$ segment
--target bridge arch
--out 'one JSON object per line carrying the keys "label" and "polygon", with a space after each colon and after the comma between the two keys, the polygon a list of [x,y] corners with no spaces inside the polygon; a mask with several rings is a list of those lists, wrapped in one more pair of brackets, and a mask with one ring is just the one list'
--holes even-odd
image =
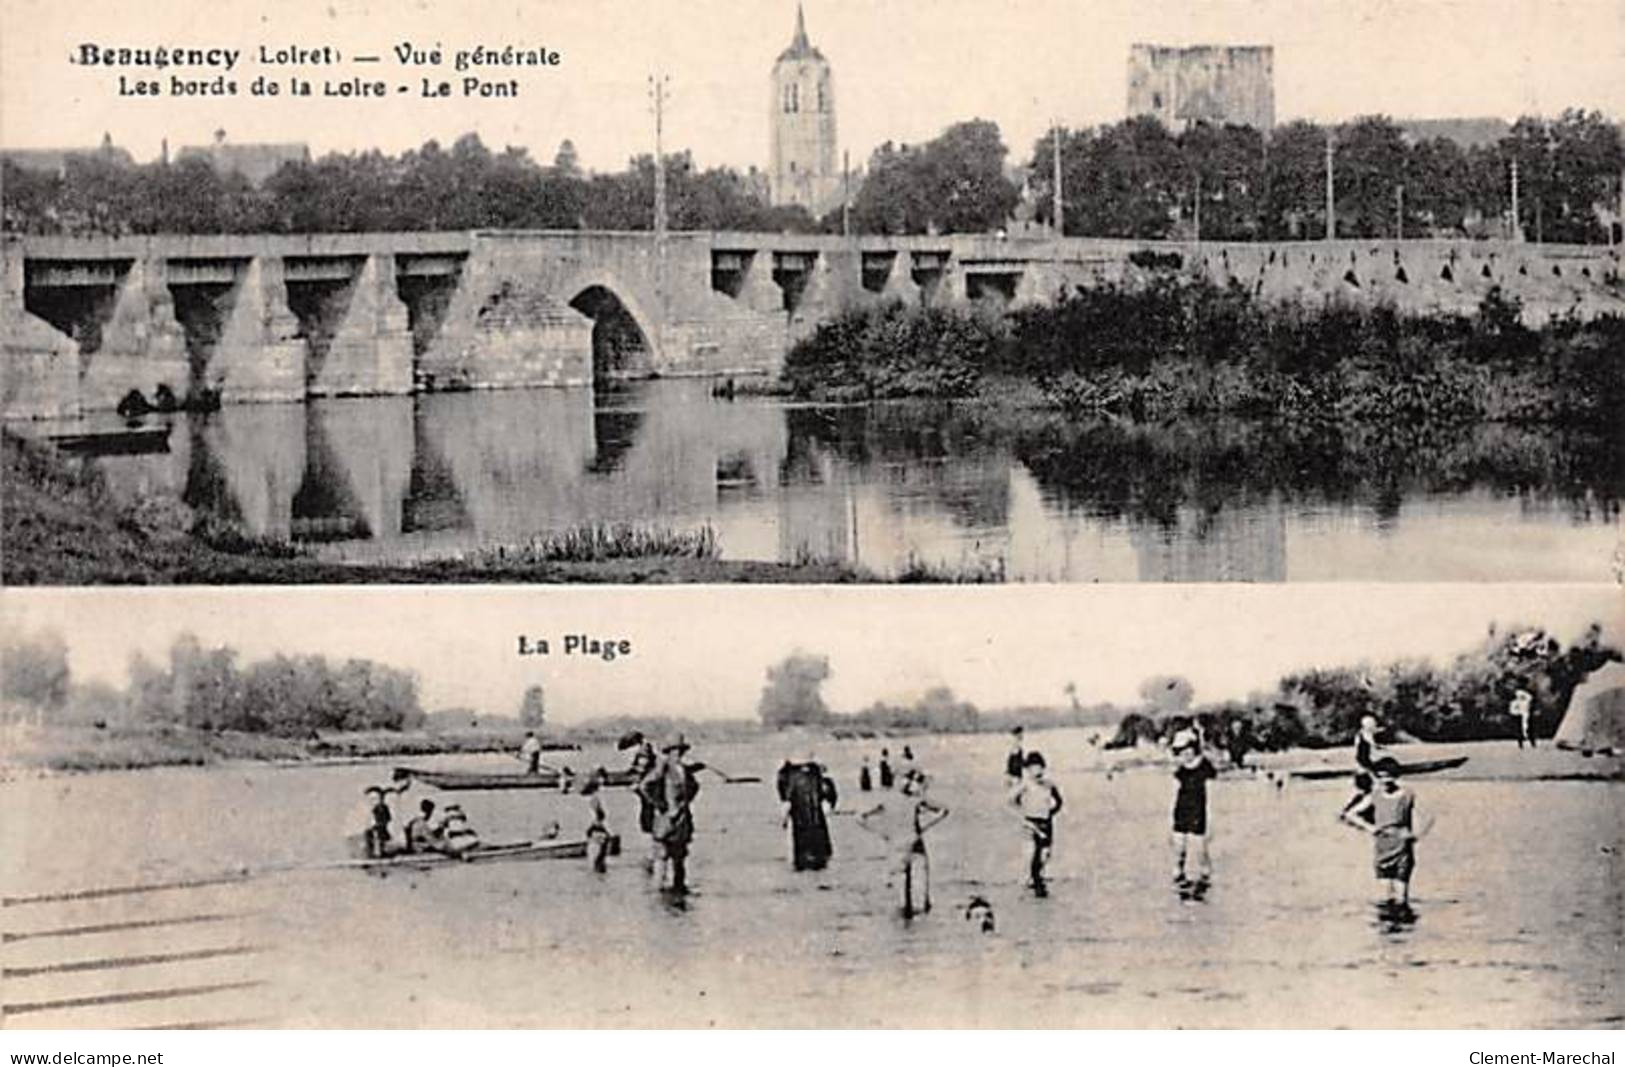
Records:
{"label": "bridge arch", "polygon": [[650,315],[643,300],[630,288],[609,274],[593,274],[577,277],[561,288],[571,308],[593,320],[592,339],[592,377],[596,381],[653,376],[661,364],[660,339],[657,319]]}

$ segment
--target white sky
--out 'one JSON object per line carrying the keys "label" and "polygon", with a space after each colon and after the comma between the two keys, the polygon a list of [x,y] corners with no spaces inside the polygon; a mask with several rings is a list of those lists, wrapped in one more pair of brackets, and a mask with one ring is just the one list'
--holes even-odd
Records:
{"label": "white sky", "polygon": [[[66,4],[60,0],[0,0],[0,143],[10,147],[94,144],[106,130],[143,160],[156,156],[163,137],[173,146],[205,143],[219,126],[235,141],[306,141],[318,152],[376,146],[394,152],[434,137],[445,143],[472,127],[493,147],[518,143],[548,162],[562,138],[573,138],[587,167],[615,170],[653,141],[645,77],[662,68],[673,81],[666,144],[693,149],[701,164],[766,165],[770,64],[790,38],[795,12],[792,0],[188,0]],[[1341,119],[1375,111],[1402,117],[1502,115],[1580,105],[1625,117],[1625,0],[867,0],[806,0],[809,35],[833,64],[841,145],[859,165],[879,141],[929,139],[950,122],[980,116],[998,121],[1017,157],[1024,157],[1053,115],[1072,125],[1121,119],[1130,42],[1274,44],[1277,118]],[[116,70],[68,65],[80,42],[135,46],[168,45],[241,47],[246,55],[232,75],[243,95],[256,73],[287,74],[250,61],[259,46],[337,46],[347,57],[338,68],[304,68],[319,84],[325,69],[340,79],[359,73],[414,87],[383,102],[277,98],[119,99]],[[423,100],[413,73],[390,60],[390,49],[405,41],[457,49],[481,43],[557,49],[564,64],[542,73],[519,72],[523,94],[515,101]],[[362,68],[347,61],[353,53],[382,53],[386,62]]]}
{"label": "white sky", "polygon": [[[878,699],[910,700],[932,684],[945,684],[983,708],[1064,703],[1063,686],[1075,681],[1081,702],[1133,703],[1140,682],[1153,674],[1178,673],[1193,681],[1198,702],[1245,696],[1295,669],[1421,657],[1443,662],[1479,643],[1489,625],[1543,625],[1569,641],[1591,621],[1603,622],[1616,646],[1625,634],[1625,596],[1606,586],[1384,585],[1303,585],[1242,586],[1019,586],[983,588],[513,588],[509,587],[5,590],[0,619],[29,631],[52,627],[67,639],[74,676],[122,684],[133,649],[161,659],[176,634],[190,629],[208,645],[229,644],[250,661],[278,652],[367,657],[419,671],[426,707],[468,705],[487,713],[514,714],[525,686],[540,681],[547,691],[549,715],[557,723],[618,712],[710,717],[753,717],[766,668],[797,647],[829,656],[833,674],[823,691],[831,707],[850,712]],[[634,655],[612,663],[563,655],[556,639],[547,658],[515,655],[518,633],[554,639],[575,631],[630,639]]]}

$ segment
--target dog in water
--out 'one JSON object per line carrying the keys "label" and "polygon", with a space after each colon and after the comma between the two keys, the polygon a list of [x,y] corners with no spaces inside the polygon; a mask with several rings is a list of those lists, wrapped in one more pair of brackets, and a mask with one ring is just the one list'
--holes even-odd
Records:
{"label": "dog in water", "polygon": [[978,895],[971,898],[965,909],[964,916],[967,921],[977,923],[982,933],[994,933],[996,928],[996,922],[992,905],[983,897]]}

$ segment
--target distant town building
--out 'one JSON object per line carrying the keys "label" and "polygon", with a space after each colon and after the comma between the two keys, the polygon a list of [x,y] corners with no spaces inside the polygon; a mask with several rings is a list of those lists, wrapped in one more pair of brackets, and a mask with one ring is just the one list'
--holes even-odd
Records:
{"label": "distant town building", "polygon": [[836,118],[832,76],[829,62],[808,40],[802,9],[798,3],[795,32],[791,44],[776,58],[771,77],[769,188],[772,205],[803,205],[815,218],[840,205],[842,178],[836,163]]}
{"label": "distant town building", "polygon": [[1177,132],[1199,122],[1248,126],[1267,132],[1274,127],[1273,46],[1215,46],[1169,47],[1134,43],[1129,53],[1127,111],[1129,117],[1145,115],[1158,119],[1168,130]]}
{"label": "distant town building", "polygon": [[176,158],[177,162],[199,159],[206,161],[221,175],[240,174],[255,186],[259,185],[287,163],[310,162],[311,155],[308,145],[301,143],[257,143],[227,144],[225,130],[216,130],[213,144],[206,146],[185,146],[180,148]]}
{"label": "distant town building", "polygon": [[54,174],[60,177],[65,175],[68,161],[73,158],[96,159],[118,166],[134,166],[134,160],[128,151],[113,144],[109,133],[105,133],[100,145],[95,147],[25,149],[0,149],[0,158],[20,168]]}

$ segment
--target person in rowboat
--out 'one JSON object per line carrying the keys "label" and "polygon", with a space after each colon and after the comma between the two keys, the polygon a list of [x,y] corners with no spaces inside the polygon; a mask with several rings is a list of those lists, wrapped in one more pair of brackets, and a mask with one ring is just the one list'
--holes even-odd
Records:
{"label": "person in rowboat", "polygon": [[436,828],[437,846],[436,850],[448,855],[461,858],[480,844],[479,836],[469,823],[459,804],[446,805],[442,818]]}
{"label": "person in rowboat", "polygon": [[420,801],[420,813],[407,823],[404,834],[406,852],[422,852],[437,851],[439,843],[438,828],[434,817],[435,805],[433,800],[426,798]]}
{"label": "person in rowboat", "polygon": [[368,813],[369,823],[364,833],[365,851],[368,858],[383,858],[389,854],[392,844],[391,829],[393,814],[387,797],[402,794],[409,788],[412,781],[409,777],[403,779],[396,786],[369,786],[364,792],[369,806]]}
{"label": "person in rowboat", "polygon": [[1374,715],[1363,715],[1360,721],[1360,725],[1355,742],[1355,760],[1357,768],[1370,774],[1374,772],[1376,762],[1385,755],[1378,737],[1378,721]]}

